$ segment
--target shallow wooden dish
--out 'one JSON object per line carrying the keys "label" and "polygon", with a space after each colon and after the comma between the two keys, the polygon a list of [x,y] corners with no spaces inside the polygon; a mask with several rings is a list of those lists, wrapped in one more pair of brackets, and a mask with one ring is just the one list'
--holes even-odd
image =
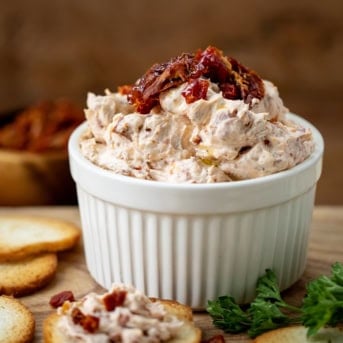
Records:
{"label": "shallow wooden dish", "polygon": [[72,204],[76,203],[75,187],[70,175],[69,169],[68,156],[66,151],[35,153],[23,151],[5,150],[0,150],[0,206],[22,206],[64,204]]}

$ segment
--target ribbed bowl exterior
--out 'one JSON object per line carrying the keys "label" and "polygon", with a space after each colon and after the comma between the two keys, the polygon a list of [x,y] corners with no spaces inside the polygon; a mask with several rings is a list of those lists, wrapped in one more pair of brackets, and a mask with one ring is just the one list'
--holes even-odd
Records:
{"label": "ribbed bowl exterior", "polygon": [[208,300],[227,294],[234,296],[239,303],[249,302],[253,297],[257,278],[268,268],[275,270],[280,281],[280,289],[285,289],[298,280],[305,268],[308,240],[315,190],[315,185],[305,193],[290,201],[266,208],[245,212],[215,215],[178,215],[139,211],[109,203],[95,197],[77,186],[83,232],[87,265],[91,274],[97,282],[108,289],[114,281],[133,285],[150,296],[176,300],[195,308],[204,308]]}

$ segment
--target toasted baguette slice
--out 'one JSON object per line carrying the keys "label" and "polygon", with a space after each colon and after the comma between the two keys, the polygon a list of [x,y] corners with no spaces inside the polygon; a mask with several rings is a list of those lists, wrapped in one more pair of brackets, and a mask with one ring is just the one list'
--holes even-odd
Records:
{"label": "toasted baguette slice", "polygon": [[12,295],[16,297],[30,294],[43,287],[52,280],[56,272],[58,263],[56,253],[47,253],[45,254],[29,257],[23,260],[6,262],[0,262],[0,294]]}
{"label": "toasted baguette slice", "polygon": [[80,229],[73,224],[56,219],[42,217],[26,216],[1,215],[0,218],[0,261],[10,261],[22,259],[28,256],[45,252],[55,252],[68,249],[74,246],[80,238]]}
{"label": "toasted baguette slice", "polygon": [[[201,332],[199,328],[195,327],[192,318],[192,310],[187,306],[178,303],[174,301],[164,300],[157,300],[162,303],[168,312],[178,317],[178,319],[184,321],[184,324],[180,330],[178,336],[173,339],[168,341],[168,343],[197,343],[201,341]],[[45,343],[65,343],[69,342],[68,340],[58,328],[58,323],[60,316],[55,312],[47,317],[44,322],[43,327],[43,335]]]}
{"label": "toasted baguette slice", "polygon": [[325,343],[329,342],[334,343],[343,343],[343,328],[325,328],[319,331],[320,332],[311,338],[307,338],[307,329],[303,326],[291,326],[270,331],[257,337],[254,341],[256,343],[304,343],[308,342]]}
{"label": "toasted baguette slice", "polygon": [[12,297],[7,296],[3,295],[4,296],[0,296],[0,342],[13,343],[27,343],[32,341],[33,339],[35,327],[35,322],[33,314],[20,302]]}

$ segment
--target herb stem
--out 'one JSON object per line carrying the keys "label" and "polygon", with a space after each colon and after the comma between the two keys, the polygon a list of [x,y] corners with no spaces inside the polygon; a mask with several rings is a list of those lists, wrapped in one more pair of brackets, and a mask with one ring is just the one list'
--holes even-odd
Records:
{"label": "herb stem", "polygon": [[300,313],[302,313],[303,312],[301,308],[291,305],[288,304],[283,302],[277,302],[276,304],[280,307],[287,309],[293,312]]}

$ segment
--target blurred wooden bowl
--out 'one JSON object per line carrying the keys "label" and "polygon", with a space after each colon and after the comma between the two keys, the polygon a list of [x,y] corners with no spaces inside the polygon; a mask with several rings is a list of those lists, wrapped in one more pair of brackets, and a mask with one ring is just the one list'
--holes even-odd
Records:
{"label": "blurred wooden bowl", "polygon": [[73,204],[76,203],[76,193],[74,183],[71,178],[69,170],[68,156],[66,151],[55,152],[36,153],[21,151],[0,150],[0,206],[21,206]]}
{"label": "blurred wooden bowl", "polygon": [[58,99],[53,101],[43,101],[24,107],[0,113],[0,206],[64,205],[76,204],[76,189],[70,174],[67,149],[66,147],[70,134],[79,123],[84,120],[84,114],[82,109],[66,99]]}

